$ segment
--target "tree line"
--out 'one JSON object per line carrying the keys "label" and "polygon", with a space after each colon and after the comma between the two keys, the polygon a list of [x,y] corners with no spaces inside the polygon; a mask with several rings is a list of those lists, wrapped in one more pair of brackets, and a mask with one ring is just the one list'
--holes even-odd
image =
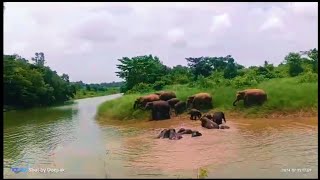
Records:
{"label": "tree line", "polygon": [[4,106],[12,108],[28,108],[36,106],[48,106],[64,102],[74,98],[76,93],[81,90],[95,91],[104,90],[108,88],[118,87],[121,86],[121,82],[117,82],[94,84],[86,84],[81,81],[77,82],[70,82],[67,74],[58,75],[56,71],[45,65],[46,62],[44,53],[40,52],[41,53],[35,53],[35,57],[31,58],[31,61],[28,60],[16,54],[12,55],[3,55],[4,73],[3,72],[4,93]]}
{"label": "tree line", "polygon": [[77,92],[78,90],[95,91],[106,91],[110,88],[117,88],[121,87],[124,83],[125,82],[116,82],[114,81],[109,83],[103,82],[105,83],[93,83],[87,84],[81,81],[76,81],[78,82],[72,82],[76,87]]}
{"label": "tree line", "polygon": [[285,56],[283,62],[276,66],[266,61],[260,66],[254,66],[246,67],[237,63],[235,59],[230,55],[223,57],[191,57],[185,58],[187,62],[187,66],[178,65],[171,68],[163,64],[157,56],[149,55],[139,56],[130,58],[124,57],[117,60],[120,62],[117,66],[118,69],[117,76],[125,80],[125,82],[121,88],[121,92],[131,93],[138,92],[145,92],[153,90],[159,90],[163,89],[165,85],[182,84],[189,84],[192,86],[208,87],[212,86],[221,85],[240,87],[251,86],[268,79],[289,77],[304,76],[300,81],[316,81],[318,77],[318,50],[316,48],[306,51],[292,52]]}

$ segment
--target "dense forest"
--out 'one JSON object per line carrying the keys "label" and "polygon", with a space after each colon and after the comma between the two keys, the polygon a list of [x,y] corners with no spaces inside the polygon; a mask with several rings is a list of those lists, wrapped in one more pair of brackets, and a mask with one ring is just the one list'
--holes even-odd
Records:
{"label": "dense forest", "polygon": [[190,86],[205,87],[205,88],[224,85],[225,86],[232,86],[237,88],[255,85],[263,81],[276,78],[280,78],[302,76],[301,81],[317,81],[318,75],[318,50],[316,48],[309,50],[296,53],[290,53],[285,57],[283,62],[277,66],[271,64],[267,61],[264,61],[264,64],[260,66],[252,66],[247,68],[242,65],[237,63],[235,59],[230,55],[223,57],[192,57],[186,58],[188,65],[187,67],[179,65],[171,68],[163,64],[158,57],[150,55],[148,56],[140,56],[131,58],[125,57],[119,60],[120,64],[117,66],[120,71],[116,72],[119,77],[124,79],[125,83],[121,90],[122,92],[131,93],[138,92],[142,93],[154,90],[159,90],[163,89],[165,85],[182,84],[189,84]]}
{"label": "dense forest", "polygon": [[70,82],[67,74],[58,75],[56,71],[45,65],[46,64],[44,53],[40,52],[41,53],[35,53],[35,56],[30,61],[18,55],[3,55],[4,73],[3,72],[4,93],[4,104],[5,108],[28,108],[36,106],[48,106],[65,102],[74,98],[82,98],[83,96],[88,94],[92,96],[109,94],[118,92],[122,82],[118,82],[95,84],[86,84],[82,82]]}

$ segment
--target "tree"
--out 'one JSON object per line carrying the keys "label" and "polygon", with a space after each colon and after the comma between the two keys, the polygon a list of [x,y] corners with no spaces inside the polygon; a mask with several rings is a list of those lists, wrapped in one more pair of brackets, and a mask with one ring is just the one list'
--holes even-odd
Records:
{"label": "tree", "polygon": [[209,61],[208,62],[209,58],[200,57],[196,58],[188,57],[190,58],[186,58],[188,65],[191,70],[192,74],[193,74],[195,79],[198,79],[198,76],[202,76],[207,77],[212,73],[213,69],[210,62]]}
{"label": "tree", "polygon": [[229,79],[231,79],[237,76],[237,67],[235,63],[233,57],[232,59],[231,55],[229,55],[226,57],[227,61],[227,65],[224,71],[224,78]]}
{"label": "tree", "polygon": [[19,107],[23,107],[44,106],[62,102],[66,101],[73,97],[75,93],[75,86],[68,82],[69,75],[65,74],[61,77],[54,71],[52,71],[49,67],[43,66],[44,58],[43,54],[38,55],[34,59],[37,64],[30,64],[27,60],[16,54],[12,55],[4,55],[4,64],[4,71],[3,75],[4,79],[3,81],[4,85],[4,104],[8,106]]}
{"label": "tree", "polygon": [[285,64],[286,62],[289,66],[289,75],[293,77],[294,76],[296,76],[303,72],[303,69],[301,65],[301,55],[298,53],[289,53],[285,58]]}
{"label": "tree", "polygon": [[116,65],[117,67],[120,71],[116,72],[117,76],[123,79],[125,79],[126,83],[126,89],[129,90],[139,83],[152,84],[161,79],[161,77],[167,74],[169,70],[169,68],[164,65],[160,62],[159,58],[155,56],[155,58],[151,55],[147,56],[139,56],[130,58],[126,57],[121,58],[123,59],[118,59],[118,60],[121,64]]}
{"label": "tree", "polygon": [[35,53],[35,57],[31,59],[35,62],[35,65],[42,66],[44,66],[45,62],[45,60],[44,53],[42,52],[38,53]]}
{"label": "tree", "polygon": [[309,49],[308,54],[307,52],[309,58],[311,59],[312,63],[313,71],[316,73],[318,73],[318,50],[315,48],[310,50]]}

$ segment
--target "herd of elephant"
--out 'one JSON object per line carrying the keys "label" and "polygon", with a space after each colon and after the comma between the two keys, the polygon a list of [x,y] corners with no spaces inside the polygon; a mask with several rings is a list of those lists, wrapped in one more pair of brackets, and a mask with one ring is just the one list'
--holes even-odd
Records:
{"label": "herd of elephant", "polygon": [[[226,119],[224,113],[222,112],[209,113],[202,115],[200,111],[196,109],[191,109],[188,114],[190,114],[190,119],[193,120],[197,120],[197,117],[201,122],[201,126],[208,129],[229,129],[230,127],[226,125]],[[199,132],[194,130],[181,128],[177,133],[176,130],[171,128],[172,129],[165,129],[161,131],[157,138],[163,138],[161,139],[167,138],[171,140],[179,140],[181,139],[183,134],[191,134],[191,138],[192,137],[202,136],[202,133]]]}
{"label": "herd of elephant", "polygon": [[[171,112],[173,109],[176,115],[180,114],[184,112],[188,109],[202,110],[205,109],[213,109],[212,100],[213,102],[212,96],[208,93],[198,93],[188,97],[186,102],[182,101],[177,98],[175,93],[170,91],[162,91],[155,93],[151,94],[140,97],[135,100],[133,108],[135,109],[138,108],[146,110],[151,110],[152,114],[152,120],[159,120],[170,119]],[[254,105],[261,105],[267,100],[267,96],[266,92],[261,89],[247,89],[242,91],[238,91],[236,95],[236,99],[233,103],[233,106],[236,106],[236,102],[243,100],[244,102],[244,106],[247,107]]]}

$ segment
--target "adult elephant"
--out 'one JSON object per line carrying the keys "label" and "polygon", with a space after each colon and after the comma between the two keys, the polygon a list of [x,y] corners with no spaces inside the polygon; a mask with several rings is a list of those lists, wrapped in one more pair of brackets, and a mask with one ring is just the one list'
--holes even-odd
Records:
{"label": "adult elephant", "polygon": [[146,110],[151,110],[152,112],[152,120],[159,120],[170,119],[170,106],[168,102],[167,101],[159,100],[158,101],[148,102],[145,107]]}
{"label": "adult elephant", "polygon": [[166,101],[169,103],[169,104],[171,108],[174,108],[174,105],[178,103],[180,100],[177,98],[173,98],[169,100]]}
{"label": "adult elephant", "polygon": [[186,102],[182,101],[180,101],[174,105],[174,110],[176,115],[183,113],[187,108]]}
{"label": "adult elephant", "polygon": [[187,106],[193,108],[200,110],[201,109],[211,109],[213,107],[212,102],[212,96],[208,93],[199,93],[192,96],[188,97],[187,102]]}
{"label": "adult elephant", "polygon": [[236,106],[236,102],[243,100],[244,102],[244,106],[246,107],[254,105],[262,105],[267,99],[267,95],[265,91],[261,89],[245,89],[247,90],[239,91],[238,91],[236,95],[236,99],[233,103],[233,106]]}
{"label": "adult elephant", "polygon": [[159,95],[155,94],[148,94],[150,95],[143,96],[136,99],[134,103],[133,109],[145,107],[145,105],[149,102],[157,101],[161,99],[160,98]]}
{"label": "adult elephant", "polygon": [[155,94],[159,95],[160,100],[164,100],[165,101],[169,100],[173,98],[176,98],[176,94],[174,92],[170,91],[163,91],[155,93]]}

